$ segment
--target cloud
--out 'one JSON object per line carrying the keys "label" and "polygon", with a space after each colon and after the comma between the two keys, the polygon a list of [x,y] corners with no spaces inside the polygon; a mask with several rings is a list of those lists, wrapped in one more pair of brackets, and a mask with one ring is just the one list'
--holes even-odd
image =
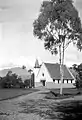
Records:
{"label": "cloud", "polygon": [[33,56],[23,57],[25,56],[21,56],[18,58],[13,59],[9,60],[12,61],[10,62],[16,65],[22,66],[23,65],[29,66],[33,67],[35,62],[35,59],[37,59]]}
{"label": "cloud", "polygon": [[25,56],[20,56],[20,57],[12,59],[11,59],[8,61],[3,63],[3,61],[1,65],[0,64],[0,69],[8,68],[17,67],[17,66],[22,67],[24,65],[25,65],[27,69],[32,68],[34,67],[36,58],[33,56],[23,57]]}
{"label": "cloud", "polygon": [[82,0],[75,0],[75,4],[77,8],[82,9]]}
{"label": "cloud", "polygon": [[82,0],[74,0],[74,4],[76,8],[78,11],[79,16],[81,19],[82,21]]}
{"label": "cloud", "polygon": [[7,22],[17,22],[22,21],[20,22],[27,21],[28,21],[28,18],[30,20],[35,17],[36,14],[39,10],[41,1],[39,0],[33,0],[35,1],[31,0],[0,0],[0,8],[4,8],[2,7],[6,8],[0,11],[0,21]]}

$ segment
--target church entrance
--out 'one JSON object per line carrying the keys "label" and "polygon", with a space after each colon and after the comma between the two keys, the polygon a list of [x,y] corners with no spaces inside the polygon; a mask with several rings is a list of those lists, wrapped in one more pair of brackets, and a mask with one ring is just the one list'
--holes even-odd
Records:
{"label": "church entrance", "polygon": [[41,80],[42,86],[46,86],[45,85],[46,80]]}

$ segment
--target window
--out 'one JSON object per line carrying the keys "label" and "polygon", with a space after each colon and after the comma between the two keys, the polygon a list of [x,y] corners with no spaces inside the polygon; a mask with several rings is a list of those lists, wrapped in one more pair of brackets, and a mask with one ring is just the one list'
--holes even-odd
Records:
{"label": "window", "polygon": [[58,80],[58,85],[60,81],[61,80]]}
{"label": "window", "polygon": [[71,82],[72,84],[72,79]]}
{"label": "window", "polygon": [[42,73],[42,76],[44,76],[44,73]]}
{"label": "window", "polygon": [[55,79],[53,79],[53,82],[55,82]]}
{"label": "window", "polygon": [[64,80],[63,78],[63,82],[64,84]]}

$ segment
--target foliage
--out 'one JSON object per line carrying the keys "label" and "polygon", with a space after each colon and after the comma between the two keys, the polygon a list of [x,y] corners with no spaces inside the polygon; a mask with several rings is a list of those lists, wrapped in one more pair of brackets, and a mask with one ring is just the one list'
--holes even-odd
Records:
{"label": "foliage", "polygon": [[23,64],[22,69],[25,69],[27,67],[24,65]]}
{"label": "foliage", "polygon": [[78,88],[82,88],[82,62],[80,65],[74,64],[73,66],[73,70],[74,68],[75,72],[77,72],[75,85],[77,89]]}
{"label": "foliage", "polygon": [[29,69],[28,72],[31,73],[34,71],[31,69]]}
{"label": "foliage", "polygon": [[73,4],[73,1],[71,0],[48,0],[50,1],[46,0],[48,1],[43,1],[43,2],[40,9],[40,13],[38,17],[34,22],[33,25],[34,29],[33,31],[34,35],[38,37],[39,39],[44,40],[44,45],[45,49],[48,49],[53,55],[54,53],[56,54],[58,53],[58,49],[57,49],[59,45],[64,43],[65,48],[66,47],[68,46],[70,42],[72,42],[77,45],[77,48],[81,50],[82,48],[82,34],[81,36],[82,31],[80,17],[79,19],[78,13],[76,9]]}
{"label": "foliage", "polygon": [[[23,88],[30,87],[30,83],[32,87],[33,85],[34,87],[34,80],[33,82],[34,78],[34,77],[31,79],[32,78],[28,79],[27,79],[23,81],[22,80],[21,76],[19,76],[15,73],[12,73],[12,71],[8,71],[8,72],[5,77],[0,78],[0,87],[5,88]],[[31,84],[30,82],[31,80]],[[32,75],[33,75],[33,74],[32,73]]]}
{"label": "foliage", "polygon": [[[43,1],[41,5],[40,12],[37,19],[34,21],[33,25],[34,29],[33,30],[34,36],[37,36],[39,40],[40,39],[44,41],[44,45],[45,49],[49,50],[52,54],[58,54],[58,50],[59,48],[59,53],[60,59],[59,57],[60,62],[60,66],[61,82],[62,84],[63,78],[63,70],[62,66],[64,62],[64,52],[65,50],[71,42],[76,45],[79,50],[81,51],[82,47],[82,30],[80,16],[79,18],[78,12],[73,4],[73,1],[71,0],[46,0],[48,1]],[[61,84],[60,94],[62,94],[62,86]]]}
{"label": "foliage", "polygon": [[14,73],[11,72],[13,71],[8,71],[8,72],[4,78],[3,76],[0,82],[0,86],[3,88],[9,88],[16,87],[18,84],[19,88],[22,82],[22,79],[18,77],[18,75]]}
{"label": "foliage", "polygon": [[25,87],[29,87],[30,83],[30,79],[26,79],[24,82]]}

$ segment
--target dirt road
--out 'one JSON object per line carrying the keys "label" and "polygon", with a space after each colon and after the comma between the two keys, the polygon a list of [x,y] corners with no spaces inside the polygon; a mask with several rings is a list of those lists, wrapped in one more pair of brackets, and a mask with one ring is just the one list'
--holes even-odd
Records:
{"label": "dirt road", "polygon": [[[40,109],[39,106],[39,104],[44,102],[45,103],[46,103],[46,99],[45,101],[44,98],[45,94],[42,94],[44,91],[44,90],[43,90],[33,93],[23,96],[21,96],[17,98],[8,100],[0,101],[0,120],[43,120],[43,118],[36,112],[39,112],[38,109]],[[34,108],[34,106],[36,110],[36,106],[37,108],[37,111],[33,110]],[[27,106],[27,113],[25,110]],[[45,90],[45,93],[48,91],[46,90]]]}

